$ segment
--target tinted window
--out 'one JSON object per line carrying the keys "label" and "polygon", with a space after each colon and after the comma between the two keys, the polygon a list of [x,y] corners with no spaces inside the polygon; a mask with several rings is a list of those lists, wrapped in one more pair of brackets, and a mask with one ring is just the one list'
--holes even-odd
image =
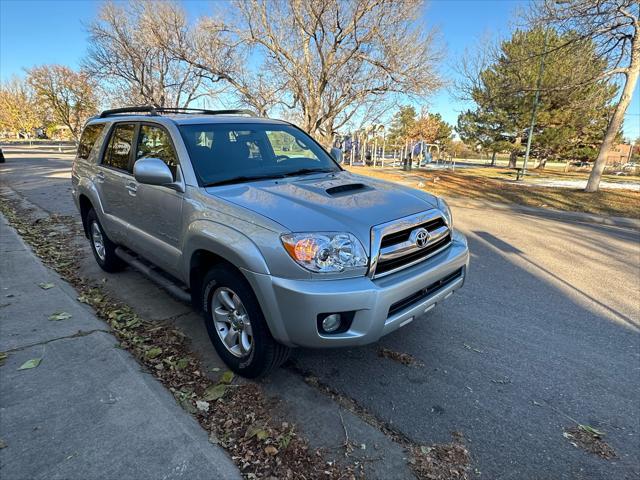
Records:
{"label": "tinted window", "polygon": [[202,185],[210,185],[227,182],[239,177],[280,177],[289,175],[306,174],[321,171],[331,172],[341,170],[324,150],[306,134],[293,126],[269,124],[193,124],[179,127],[189,153],[193,167]]}
{"label": "tinted window", "polygon": [[135,124],[118,124],[114,128],[110,138],[108,146],[103,159],[103,164],[120,170],[129,171],[129,161],[131,149],[135,128]]}
{"label": "tinted window", "polygon": [[147,125],[141,125],[136,154],[136,160],[141,158],[150,157],[159,158],[165,162],[171,171],[175,181],[178,162],[176,153],[174,149],[169,135],[164,129]]}
{"label": "tinted window", "polygon": [[78,148],[78,158],[84,159],[88,158],[94,146],[104,127],[104,124],[93,124],[87,126],[84,130],[82,134]]}

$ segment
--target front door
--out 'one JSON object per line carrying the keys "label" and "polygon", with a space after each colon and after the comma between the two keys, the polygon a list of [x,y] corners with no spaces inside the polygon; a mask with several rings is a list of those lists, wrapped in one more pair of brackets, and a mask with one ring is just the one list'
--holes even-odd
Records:
{"label": "front door", "polygon": [[[171,273],[180,274],[180,241],[182,225],[182,208],[183,194],[170,187],[138,183],[132,177],[126,185],[133,197],[133,208],[127,213],[127,219],[136,252]],[[162,126],[149,123],[140,124],[134,158],[134,168],[136,160],[152,157],[162,159],[172,171],[175,183],[181,181],[181,173],[177,155],[169,134]]]}

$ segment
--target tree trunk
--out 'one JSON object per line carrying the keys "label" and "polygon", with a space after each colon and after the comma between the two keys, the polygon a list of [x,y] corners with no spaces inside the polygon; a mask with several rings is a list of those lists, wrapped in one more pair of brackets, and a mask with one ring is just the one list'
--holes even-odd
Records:
{"label": "tree trunk", "polygon": [[544,170],[547,162],[547,158],[545,157],[544,157],[540,159],[538,164],[535,168],[535,169]]}
{"label": "tree trunk", "polygon": [[492,153],[491,164],[491,166],[495,166],[496,157],[496,153],[494,150]]}
{"label": "tree trunk", "polygon": [[629,67],[626,73],[626,79],[622,94],[607,128],[598,156],[594,164],[585,189],[586,192],[598,192],[601,177],[606,166],[608,153],[622,124],[625,113],[631,101],[633,92],[636,86],[640,70],[640,42],[638,38],[639,34],[637,32],[633,39],[631,59]]}
{"label": "tree trunk", "polygon": [[522,137],[519,135],[515,137],[514,145],[510,153],[508,168],[516,168],[518,155],[522,141]]}

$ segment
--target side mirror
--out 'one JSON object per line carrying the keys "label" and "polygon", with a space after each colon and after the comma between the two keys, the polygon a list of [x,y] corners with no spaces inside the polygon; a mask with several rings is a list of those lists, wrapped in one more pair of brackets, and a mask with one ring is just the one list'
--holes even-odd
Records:
{"label": "side mirror", "polygon": [[343,159],[343,154],[342,150],[336,147],[332,147],[330,151],[330,154],[334,159],[337,163],[341,164]]}
{"label": "side mirror", "polygon": [[140,183],[152,185],[167,185],[174,182],[173,176],[169,168],[161,159],[150,157],[137,160],[134,164],[134,178]]}

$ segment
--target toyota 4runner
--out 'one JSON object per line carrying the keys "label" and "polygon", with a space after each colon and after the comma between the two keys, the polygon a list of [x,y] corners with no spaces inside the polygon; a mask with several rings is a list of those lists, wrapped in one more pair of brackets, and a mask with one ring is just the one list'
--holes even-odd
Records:
{"label": "toyota 4runner", "polygon": [[423,191],[350,173],[341,167],[341,151],[332,148],[331,155],[303,131],[288,122],[245,115],[244,111],[215,111],[139,107],[107,110],[86,123],[72,170],[72,192],[97,264],[110,273],[129,263],[147,272],[161,270],[158,282],[174,293],[178,290],[204,314],[208,334],[219,355],[235,373],[256,378],[281,364],[287,357],[290,347],[324,347],[355,346],[370,343],[422,316],[464,284],[469,256],[466,238],[453,228],[452,214],[445,201]]}

